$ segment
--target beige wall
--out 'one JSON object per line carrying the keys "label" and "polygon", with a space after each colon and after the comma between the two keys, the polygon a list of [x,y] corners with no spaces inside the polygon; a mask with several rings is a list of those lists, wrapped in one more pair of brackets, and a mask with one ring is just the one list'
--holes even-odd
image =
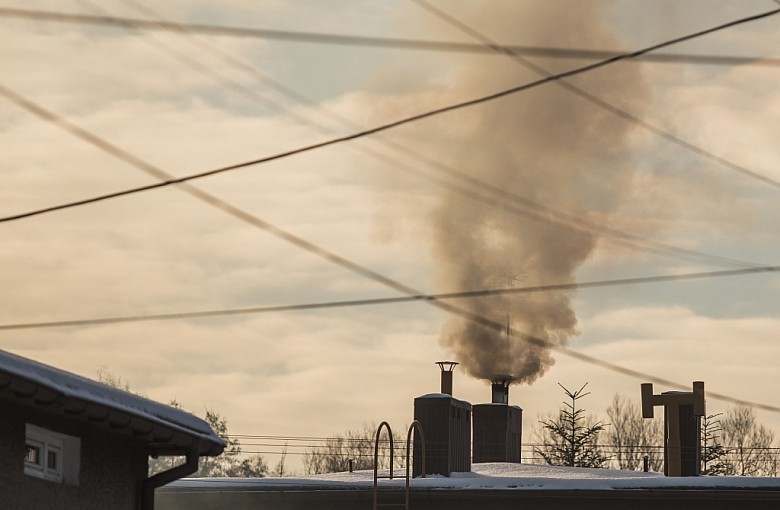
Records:
{"label": "beige wall", "polygon": [[[0,397],[0,508],[19,510],[59,509],[98,510],[137,510],[140,482],[146,478],[148,457],[145,443],[141,441],[65,416],[46,412],[44,407],[32,407],[24,406]],[[25,434],[25,423],[30,423],[59,433],[81,438],[79,484],[75,486],[47,481],[24,474]]]}

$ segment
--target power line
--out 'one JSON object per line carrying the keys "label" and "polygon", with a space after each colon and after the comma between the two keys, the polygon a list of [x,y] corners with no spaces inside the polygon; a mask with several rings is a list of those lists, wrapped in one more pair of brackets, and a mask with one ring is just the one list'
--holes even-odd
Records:
{"label": "power line", "polygon": [[[165,180],[146,189],[180,183],[179,189],[251,225],[266,231],[298,247],[366,278],[410,296],[423,294],[414,289],[325,249],[263,220],[191,185],[187,181],[197,177],[172,178],[169,174],[128,152],[44,109],[0,84],[0,93],[10,100],[60,127],[65,130],[149,174]],[[258,160],[252,163],[245,163],[197,175],[202,177],[256,163],[276,159],[376,133],[401,125],[446,112],[492,100],[568,76],[581,73],[607,65],[625,58],[631,58],[656,49],[749,21],[763,18],[780,11],[779,9],[770,13],[745,18],[646,48],[635,52],[570,71],[484,97],[410,117],[359,133],[308,146]],[[687,388],[687,386],[584,354],[535,336],[516,331],[516,337],[534,346],[551,349],[582,361],[628,376],[677,388]],[[436,300],[426,300],[436,307],[494,331],[504,332],[504,324],[445,302]],[[780,413],[780,407],[756,403],[710,393],[714,397]]]}
{"label": "power line", "polygon": [[[572,93],[593,104],[666,140],[691,152],[727,168],[774,187],[780,188],[780,182],[726,159],[683,139],[601,99],[579,87],[565,80],[556,80],[556,84]],[[556,76],[544,68],[526,59],[518,53],[503,50],[496,42],[475,29],[423,0],[410,0],[414,3],[450,25],[484,44],[486,48],[490,48],[499,53],[509,56],[522,65],[545,77]],[[765,17],[780,12],[780,8],[759,16]]]}
{"label": "power line", "polygon": [[[457,110],[488,102],[569,77],[584,73],[624,60],[638,57],[664,47],[669,46],[742,24],[765,18],[780,12],[780,8],[772,11],[740,19],[680,37],[571,70],[545,77],[541,79],[484,96],[407,117],[358,132],[252,160],[177,178],[168,177],[158,183],[125,190],[0,218],[0,222],[11,221],[136,193],[202,178],[246,167],[276,160],[369,136],[401,126]],[[97,137],[64,121],[26,99],[5,86],[0,85],[0,95],[30,111],[66,129],[84,139],[93,139],[104,147],[107,142],[95,140]],[[128,162],[127,153],[112,146],[103,148]],[[151,166],[145,163],[144,167]]]}
{"label": "power line", "polygon": [[[315,129],[321,133],[331,135],[333,131],[325,129],[320,125],[312,121],[305,116],[272,100],[267,98],[255,90],[217,70],[203,63],[198,58],[194,58],[166,43],[159,39],[148,39],[144,40],[158,51],[187,66],[217,83],[246,98],[264,107],[276,112],[293,118],[300,123]],[[104,8],[94,4],[89,0],[77,0],[83,5],[101,12],[105,12]],[[119,0],[137,9],[146,9],[142,6],[127,0]],[[187,40],[194,44],[198,44],[198,39],[192,37]],[[206,44],[200,44],[201,47],[205,46],[213,51],[216,47]],[[224,58],[229,58],[228,54],[219,50],[220,55]],[[182,28],[180,32],[187,36],[186,29]],[[231,64],[235,65],[234,59],[231,58]],[[241,65],[242,70],[249,66]]]}
{"label": "power line", "polygon": [[[228,438],[238,440],[242,449],[241,453],[244,453],[243,446],[264,446],[302,448],[319,448],[328,446],[328,442],[333,443],[347,444],[345,446],[370,444],[372,450],[375,441],[375,437],[308,436],[283,436],[236,434],[225,434]],[[627,444],[618,444],[598,443],[593,445],[604,450],[620,451],[630,449],[653,449],[660,450],[664,448],[663,444],[649,444],[645,443]],[[725,449],[735,449],[740,448],[747,451],[759,451],[780,452],[780,447],[774,446],[752,446],[754,447],[722,444]],[[383,436],[380,440],[380,450],[389,450],[390,441]],[[394,446],[399,445],[405,447],[407,442],[405,438],[393,438]],[[547,445],[541,443],[523,443],[522,447],[526,448],[543,447]],[[450,444],[446,440],[444,441],[426,441],[426,444],[439,445]],[[263,442],[252,442],[243,440],[257,440]]]}
{"label": "power line", "polygon": [[434,294],[419,294],[408,296],[336,301],[212,310],[98,318],[6,324],[0,324],[0,331],[100,325],[122,323],[186,319],[283,312],[384,305],[414,302],[459,299],[504,295],[515,295],[540,292],[559,291],[569,291],[583,289],[680,281],[776,272],[780,271],[780,266],[766,266],[762,267],[733,270],[619,279],[533,286],[516,288],[492,289]]}
{"label": "power line", "polygon": [[[618,57],[620,52],[614,51],[516,45],[494,45],[490,47],[466,42],[439,41],[307,32],[190,23],[142,19],[105,15],[93,15],[10,8],[0,8],[0,17],[84,25],[110,26],[119,28],[169,32],[180,32],[183,28],[190,33],[214,36],[226,36],[305,43],[411,50],[488,54],[496,52],[510,54],[520,54],[534,57],[597,60]],[[757,65],[774,67],[780,65],[780,59],[769,57],[653,53],[644,55],[638,60],[659,63],[689,63],[711,65]]]}
{"label": "power line", "polygon": [[[757,267],[761,264],[722,257],[670,245],[625,232],[593,222],[579,215],[571,214],[551,208],[493,185],[464,172],[460,171],[390,140],[379,138],[380,143],[426,164],[447,175],[463,182],[466,187],[430,175],[415,167],[363,145],[357,145],[360,150],[375,159],[390,165],[394,169],[404,171],[416,177],[421,178],[473,200],[478,201],[495,208],[499,205],[494,199],[507,200],[513,204],[501,204],[501,208],[507,212],[575,232],[589,231],[604,236],[608,240],[656,255],[671,256],[689,261],[704,262],[729,267]],[[266,82],[275,90],[288,97],[326,112],[330,117],[355,129],[364,129],[348,119],[329,110],[282,84],[257,71],[254,67],[221,50],[207,41],[200,42],[195,36],[186,39],[209,51],[216,52],[233,67],[246,71]],[[233,88],[266,106],[270,102],[255,92],[220,74],[204,73],[221,83],[226,79]],[[145,15],[164,21],[157,12],[133,0],[120,0],[126,5]],[[294,111],[272,103],[279,110],[305,124],[323,131],[331,132]],[[156,46],[169,55],[201,72],[202,64],[194,65],[189,57],[180,59],[178,52],[165,51],[169,48],[157,42]],[[187,35],[197,35],[188,32],[186,27],[179,25],[180,31]],[[483,195],[483,191],[491,196]]]}
{"label": "power line", "polygon": [[[465,183],[466,187],[430,175],[415,167],[363,145],[358,146],[359,150],[397,170],[401,170],[455,192],[470,199],[482,202],[492,207],[498,207],[495,199],[511,201],[512,205],[501,205],[502,209],[510,213],[576,232],[588,231],[603,235],[608,239],[648,253],[679,258],[690,261],[712,263],[728,267],[758,267],[760,264],[721,257],[673,246],[592,222],[580,216],[561,212],[488,183],[414,151],[391,140],[379,138],[380,143],[426,164]],[[171,57],[239,93],[294,118],[303,124],[313,127],[331,135],[332,131],[296,112],[263,97],[255,91],[156,40],[149,43]],[[347,119],[324,108],[276,81],[269,80],[274,89],[289,97],[324,111],[337,120],[355,129],[364,129]],[[206,41],[197,45],[210,51],[215,51],[231,65],[268,81],[268,76],[258,72],[251,66],[220,50]],[[132,0],[121,0],[125,4],[145,14],[160,19],[158,13]],[[87,0],[80,0],[94,9],[100,9]],[[475,191],[474,186],[487,193],[489,197]],[[198,38],[190,37],[188,41],[198,44]],[[187,27],[178,26],[187,35]]]}

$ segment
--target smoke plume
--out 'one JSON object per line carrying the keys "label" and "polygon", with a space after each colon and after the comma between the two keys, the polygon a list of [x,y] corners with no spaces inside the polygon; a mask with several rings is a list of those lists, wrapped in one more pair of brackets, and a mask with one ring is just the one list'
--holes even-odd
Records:
{"label": "smoke plume", "polygon": [[[626,148],[632,125],[553,84],[549,84],[460,112],[447,119],[460,139],[439,156],[460,170],[510,192],[550,207],[605,222],[630,189],[632,174]],[[574,282],[576,269],[592,255],[599,234],[561,229],[549,223],[514,214],[447,190],[440,192],[432,222],[437,291],[567,283]],[[505,325],[509,331],[498,332],[451,315],[439,338],[471,376],[488,379],[498,374],[512,374],[515,383],[530,383],[545,373],[554,362],[551,350],[523,341],[523,332],[560,346],[577,333],[577,321],[570,294],[561,291],[458,301],[458,305]],[[556,2],[538,1],[483,3],[467,18],[461,19],[501,43],[582,48],[615,49],[622,47],[602,21],[607,4],[600,2]],[[531,81],[541,77],[506,57],[459,56],[458,74],[453,81],[458,97],[474,97]],[[638,64],[625,63],[583,75],[570,82],[597,96],[638,114],[646,99]],[[534,61],[552,72],[584,65],[582,61]]]}

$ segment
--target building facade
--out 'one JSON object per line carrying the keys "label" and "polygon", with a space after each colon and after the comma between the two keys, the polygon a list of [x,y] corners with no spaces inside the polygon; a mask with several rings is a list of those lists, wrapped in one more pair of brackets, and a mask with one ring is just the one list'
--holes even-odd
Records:
{"label": "building facade", "polygon": [[[0,350],[0,509],[153,510],[156,487],[196,471],[199,457],[220,455],[225,444],[204,421],[185,412]],[[187,459],[184,465],[151,477],[147,475],[149,455],[181,455]]]}

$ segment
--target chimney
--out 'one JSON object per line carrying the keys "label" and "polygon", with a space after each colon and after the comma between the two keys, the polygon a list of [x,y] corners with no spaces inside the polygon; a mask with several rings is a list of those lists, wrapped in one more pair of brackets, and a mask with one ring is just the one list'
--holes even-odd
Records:
{"label": "chimney", "polygon": [[491,387],[492,395],[492,403],[508,404],[509,400],[508,396],[509,390],[509,386],[513,378],[511,375],[496,375],[492,381]]}
{"label": "chimney", "polygon": [[440,361],[435,363],[441,368],[441,392],[427,394],[414,399],[414,419],[420,422],[425,435],[425,461],[422,460],[422,442],[414,441],[413,476],[423,475],[423,463],[427,474],[437,474],[448,476],[453,472],[471,472],[471,422],[472,408],[471,404],[452,397],[452,388],[453,370],[458,363],[453,361]]}
{"label": "chimney", "polygon": [[440,393],[452,396],[453,390],[453,371],[458,362],[450,361],[439,361],[435,363],[441,368],[441,388]]}
{"label": "chimney", "polygon": [[473,455],[472,459],[473,463],[502,462],[521,463],[522,427],[522,409],[515,405],[509,405],[508,393],[510,384],[515,379],[509,375],[495,375],[491,381],[492,403],[477,404],[472,407],[473,431]]}

